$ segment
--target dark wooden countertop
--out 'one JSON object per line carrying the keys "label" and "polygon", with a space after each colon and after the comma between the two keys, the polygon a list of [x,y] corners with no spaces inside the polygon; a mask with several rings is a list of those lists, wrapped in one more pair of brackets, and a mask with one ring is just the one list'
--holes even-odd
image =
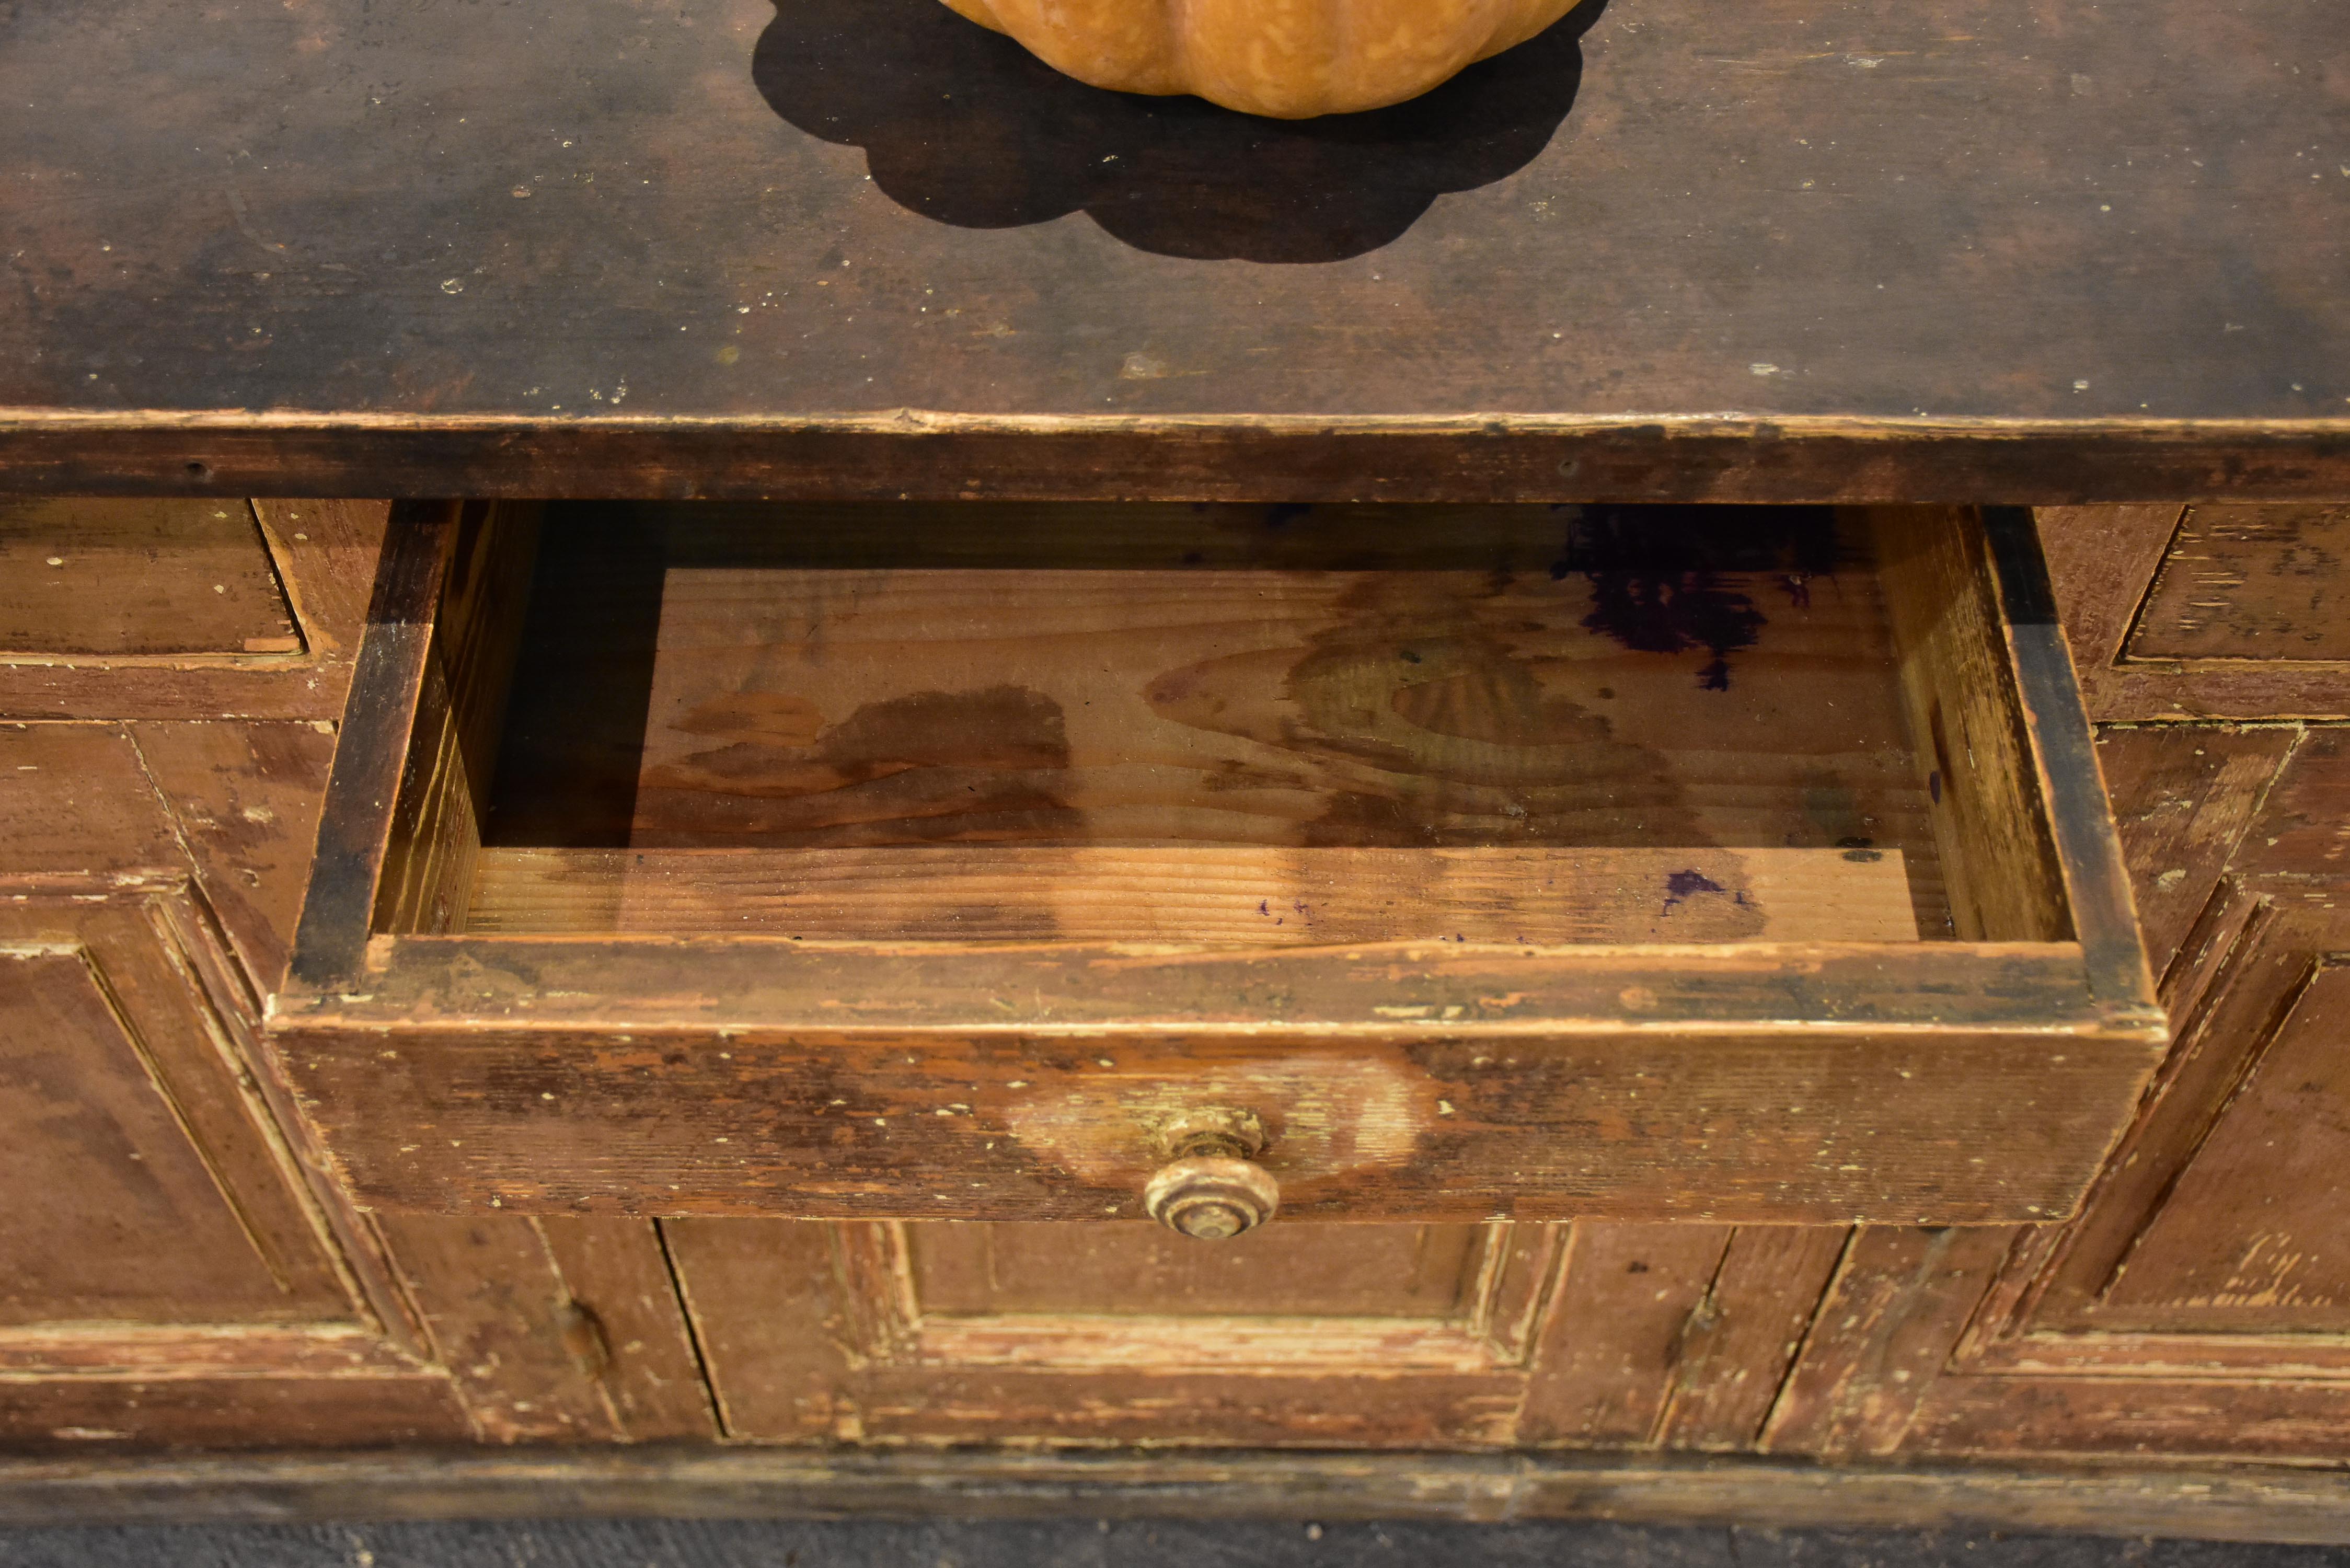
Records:
{"label": "dark wooden countertop", "polygon": [[1069,85],[930,0],[7,0],[0,5],[0,489],[74,492],[953,494],[1347,498],[2101,500],[2350,494],[2350,75],[2335,0],[1614,0],[1418,104],[1357,119],[1283,125]]}

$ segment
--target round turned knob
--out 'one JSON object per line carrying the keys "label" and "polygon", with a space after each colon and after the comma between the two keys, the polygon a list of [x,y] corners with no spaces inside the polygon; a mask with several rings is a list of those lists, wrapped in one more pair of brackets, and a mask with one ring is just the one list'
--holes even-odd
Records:
{"label": "round turned knob", "polygon": [[1153,1175],[1145,1189],[1145,1208],[1150,1216],[1175,1231],[1200,1241],[1221,1241],[1236,1237],[1273,1219],[1278,1206],[1278,1185],[1269,1172],[1246,1158],[1210,1155],[1180,1158],[1165,1165]]}

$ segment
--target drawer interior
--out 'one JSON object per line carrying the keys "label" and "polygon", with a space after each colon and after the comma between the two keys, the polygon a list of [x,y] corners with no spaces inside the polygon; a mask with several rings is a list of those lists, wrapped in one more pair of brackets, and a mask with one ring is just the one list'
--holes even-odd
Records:
{"label": "drawer interior", "polygon": [[386,877],[377,929],[503,935],[736,935],[819,942],[1137,942],[1249,948],[1387,941],[1482,943],[2064,940],[2071,932],[1990,593],[1959,513],[1747,507],[570,504],[545,509],[524,612],[506,600],[510,649],[459,691],[472,715],[463,826],[421,836],[442,846],[430,909],[412,897],[416,877]]}

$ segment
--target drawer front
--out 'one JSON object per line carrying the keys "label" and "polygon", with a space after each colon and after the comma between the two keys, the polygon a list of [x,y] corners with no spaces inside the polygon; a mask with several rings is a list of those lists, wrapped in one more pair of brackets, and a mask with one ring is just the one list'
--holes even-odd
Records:
{"label": "drawer front", "polygon": [[1018,1220],[1192,1216],[1193,1234],[1270,1218],[2033,1221],[2069,1213],[2124,1120],[2162,1041],[2089,743],[2027,525],[1966,514],[1313,513],[1302,509],[556,510],[536,520],[413,508],[395,533],[338,764],[294,971],[273,1034],[322,1139],[354,1191],[383,1209]]}
{"label": "drawer front", "polygon": [[2350,663],[2350,588],[2344,580],[2350,565],[2350,505],[2203,505],[2187,508],[2149,589],[2125,649],[2126,659],[2157,660],[2245,659],[2288,663]]}
{"label": "drawer front", "polygon": [[369,1054],[322,1030],[288,1033],[290,1073],[338,1158],[338,1175],[371,1204],[397,1209],[983,1220],[1143,1219],[1151,1179],[1177,1158],[1167,1132],[1198,1113],[1245,1112],[1268,1140],[1255,1160],[1276,1183],[1279,1213],[1316,1219],[1707,1219],[1731,1222],[1980,1222],[2064,1216],[2093,1173],[2150,1056],[2146,1048],[2021,1034],[1815,1039],[1621,1034],[1234,1039],[1128,1030],[1058,1040],[1048,1027],[1010,1038],[851,1037],[662,1029],[402,1031]]}
{"label": "drawer front", "polygon": [[295,652],[302,647],[296,626],[251,508],[243,501],[50,501],[0,504],[0,652],[98,658]]}
{"label": "drawer front", "polygon": [[342,711],[390,507],[380,501],[0,500],[0,714],[25,719],[249,718],[331,721]]}
{"label": "drawer front", "polygon": [[2038,514],[2089,709],[2099,722],[2179,720],[2338,720],[2350,716],[2350,595],[2343,587],[2342,564],[2350,549],[2350,505],[2211,504],[2054,508]]}

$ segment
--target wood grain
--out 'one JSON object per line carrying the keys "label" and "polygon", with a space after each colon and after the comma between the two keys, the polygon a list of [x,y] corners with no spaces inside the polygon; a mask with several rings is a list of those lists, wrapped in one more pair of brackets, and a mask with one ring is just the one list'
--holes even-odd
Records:
{"label": "wood grain", "polygon": [[160,659],[197,655],[299,654],[304,646],[250,504],[193,501],[24,501],[0,504],[0,660]]}
{"label": "wood grain", "polygon": [[1467,1225],[1295,1228],[1286,1231],[1263,1231],[1235,1239],[1232,1246],[1201,1246],[1156,1226],[1020,1224],[981,1226],[922,1224],[906,1228],[910,1284],[923,1316],[1046,1314],[1238,1316],[1305,1315],[1355,1318],[1451,1320],[1471,1309],[1488,1238],[1485,1226]]}
{"label": "wood grain", "polygon": [[0,558],[5,558],[14,610],[1,610],[0,655],[0,715],[78,720],[265,719],[329,722],[339,713],[348,688],[389,504],[381,502],[250,503],[242,500],[16,502],[0,527]]}
{"label": "wood grain", "polygon": [[82,1454],[0,1460],[0,1519],[16,1525],[643,1517],[776,1520],[861,1517],[1196,1519],[1501,1521],[1562,1519],[1748,1528],[2000,1532],[2335,1544],[2350,1514],[2350,1490],[2338,1470],[2310,1467],[1997,1463],[1843,1467],[1785,1459],[1606,1454],[1341,1454],[1274,1450],[1226,1453],[799,1449],[750,1446],[548,1451],[383,1449],[340,1454],[247,1454],[122,1459]]}
{"label": "wood grain", "polygon": [[1979,520],[1967,511],[1933,514],[1888,509],[1873,514],[1900,658],[1900,690],[1934,809],[1933,821],[1949,886],[1952,934],[1964,940],[2051,941],[2070,938],[2074,928],[2039,781],[1987,541]]}
{"label": "wood grain", "polygon": [[265,994],[283,981],[307,881],[335,742],[330,727],[316,723],[173,722],[148,722],[129,727],[140,761],[171,810],[181,841],[193,861],[195,878],[255,986]]}
{"label": "wood grain", "polygon": [[1839,1228],[1756,1226],[1736,1228],[1701,1300],[1684,1323],[1668,1400],[1656,1428],[1658,1440],[1667,1448],[1746,1452],[1755,1448],[1852,1235]]}
{"label": "wood grain", "polygon": [[[81,497],[467,495],[524,501],[679,496],[813,502],[1122,501],[1143,496],[1207,504],[1904,504],[1924,497],[2058,507],[2184,499],[2306,501],[2350,493],[2350,430],[2331,420],[2165,419],[2138,423],[1989,416],[1535,413],[1419,416],[983,416],[899,409],[884,413],[650,421],[559,417],[188,414],[166,408],[91,412],[0,407],[0,458],[17,490]],[[204,476],[190,473],[189,451],[200,451]]]}
{"label": "wood grain", "polygon": [[2106,727],[2098,736],[2098,755],[2113,798],[2116,826],[2124,845],[2150,962],[2156,974],[2165,974],[2215,891],[2225,867],[2265,798],[2269,785],[2302,735],[2293,727]]}
{"label": "wood grain", "polygon": [[[1378,1338],[1343,1334],[1315,1347],[1319,1329],[1345,1325],[1315,1315],[1315,1293],[1282,1302],[1296,1328],[1284,1335],[1278,1321],[1163,1315],[1130,1324],[1051,1318],[1039,1324],[1049,1337],[1064,1324],[1080,1332],[1021,1347],[1017,1317],[945,1323],[926,1354],[927,1324],[875,1324],[875,1309],[902,1314],[877,1299],[871,1276],[847,1255],[885,1228],[709,1220],[664,1220],[730,1434],[772,1440],[938,1443],[986,1437],[1050,1442],[1257,1443],[1367,1447],[1504,1441],[1514,1419],[1523,1373],[1485,1357],[1464,1367],[1474,1344],[1454,1330],[1450,1362],[1386,1365]],[[1386,1320],[1384,1343],[1391,1349],[1428,1345],[1429,1330],[1409,1320]],[[1237,1363],[1219,1367],[1214,1348],[1189,1355],[1196,1340],[1239,1333]],[[1336,1251],[1351,1227],[1328,1227],[1311,1246]]]}
{"label": "wood grain", "polygon": [[534,1221],[575,1310],[565,1317],[575,1361],[602,1354],[601,1377],[623,1431],[631,1441],[710,1439],[718,1436],[712,1399],[658,1228],[648,1221],[618,1221],[576,1217],[548,1217]]}
{"label": "wood grain", "polygon": [[840,850],[483,850],[463,928],[473,934],[786,935],[828,940],[993,943],[1021,940],[1192,943],[1220,948],[1443,940],[1549,946],[1576,943],[1840,940],[1900,942],[1918,939],[1911,891],[1900,851],[1870,849],[1170,848],[897,847]]}
{"label": "wood grain", "polygon": [[2341,1173],[2350,1166],[2350,1083],[2341,1044],[2350,1023],[2350,971],[2328,965],[2312,977],[2243,1082],[2117,1272],[2106,1299],[2123,1314],[2176,1313],[2216,1330],[2238,1324],[2257,1331],[2342,1333],[2350,1329],[2350,1260],[2339,1242],[2349,1203],[2341,1191]]}
{"label": "wood grain", "polygon": [[457,534],[455,508],[438,503],[408,503],[393,508],[369,602],[366,633],[356,656],[350,703],[343,714],[312,870],[289,972],[289,983],[326,984],[356,971],[374,912],[430,661],[432,631]]}
{"label": "wood grain", "polygon": [[2289,663],[2350,663],[2350,602],[2340,585],[2350,556],[2350,507],[2337,505],[2235,505],[2205,504],[2188,507],[2150,587],[2123,652],[2130,659],[2249,659]]}
{"label": "wood grain", "polygon": [[[251,505],[273,556],[281,584],[302,629],[306,649],[315,659],[347,671],[361,640],[392,508],[389,500],[256,498]],[[339,700],[341,687],[327,691],[329,700]]]}
{"label": "wood grain", "polygon": [[[2331,18],[2293,0],[2077,17],[1979,1],[1853,18],[1793,0],[1607,14],[1437,100],[1343,138],[1139,105],[1075,89],[929,0],[733,1],[714,16],[657,22],[540,1],[479,22],[458,61],[420,38],[384,43],[386,79],[435,73],[436,94],[352,113],[343,67],[367,13],[344,0],[318,13],[257,18],[247,47],[215,54],[200,14],[165,16],[129,52],[94,15],[47,24],[0,66],[11,179],[79,181],[21,235],[26,289],[0,324],[11,486],[357,494],[775,492],[1233,493],[1272,500],[1482,488],[1549,499],[1752,496],[2061,501],[2345,493],[2345,343],[2334,192],[2304,155],[2342,124],[2331,83],[2291,63],[2328,57]],[[1442,441],[1346,445],[1326,432],[1379,416],[1451,421]],[[2087,183],[2157,149],[2178,175],[2133,192]],[[634,93],[619,98],[570,67],[635,50]],[[1284,444],[1216,440],[1272,415],[1300,422]],[[1529,439],[1511,415],[1583,426],[1585,440]],[[445,179],[414,182],[419,148],[450,146]],[[1143,422],[1188,418],[1208,437],[1172,441]],[[1052,448],[1056,421],[1108,426]],[[2228,180],[2191,162],[2225,145]]]}
{"label": "wood grain", "polygon": [[0,723],[0,882],[24,890],[134,885],[143,879],[172,881],[184,876],[185,861],[170,814],[145,780],[135,747],[120,726]]}
{"label": "wood grain", "polygon": [[509,678],[523,625],[537,513],[530,506],[472,504],[460,508],[453,522],[427,660],[422,670],[406,768],[402,771],[376,894],[373,927],[382,930],[444,932],[461,929],[485,814]]}
{"label": "wood grain", "polygon": [[528,1218],[494,1215],[464,1220],[386,1215],[376,1220],[421,1318],[438,1363],[446,1367],[479,1439],[492,1442],[610,1440],[623,1434],[601,1362],[579,1355],[580,1333],[568,1308],[573,1302],[539,1232]]}
{"label": "wood grain", "polygon": [[418,1028],[369,1035],[365,1054],[344,1049],[339,1033],[282,1026],[279,1050],[342,1179],[366,1202],[396,1210],[772,1215],[839,1218],[1079,1219],[1136,1214],[1143,1182],[1159,1161],[1153,1127],[1202,1103],[1250,1107],[1279,1130],[1266,1158],[1299,1217],[1429,1220],[1597,1217],[1840,1223],[1858,1219],[2049,1220],[2069,1212],[2153,1060],[2152,1043],[1931,1030],[1909,1034],[1603,1033],[1533,1037],[1481,1034],[1434,1020],[1422,1031],[1208,1033],[1169,1028],[1055,1037],[874,1033],[831,1038],[800,1032]]}
{"label": "wood grain", "polygon": [[1762,1436],[1764,1450],[1849,1461],[1896,1453],[1908,1442],[1920,1407],[1933,1391],[1991,1275],[1995,1272],[2017,1232],[2003,1228],[1923,1229],[1871,1226],[1856,1231],[1814,1322],[1810,1335]]}
{"label": "wood grain", "polygon": [[[2093,715],[2107,721],[2332,719],[2350,716],[2340,667],[2304,656],[2339,635],[2330,626],[2337,608],[2324,580],[2307,576],[2308,557],[2285,555],[2299,519],[2312,519],[2323,536],[2340,507],[2246,506],[2250,495],[2212,494],[2216,506],[2149,505],[2043,508],[2038,514]],[[2199,558],[2206,546],[2186,545],[2181,519],[2190,513],[2220,519],[2210,592],[2189,586],[2199,568],[2191,558],[2166,566],[2176,545]],[[2199,618],[2198,637],[2219,635],[2196,657],[2161,651],[2189,647],[2168,625],[2138,637],[2142,614],[2178,618],[2182,613]],[[2239,639],[2228,632],[2231,605],[2251,617]],[[2158,588],[2166,597],[2159,612],[2152,602]],[[2200,597],[2211,607],[2199,610],[2189,602]]]}
{"label": "wood grain", "polygon": [[2109,1376],[2086,1377],[1954,1379],[1938,1387],[1912,1429],[1917,1449],[1952,1456],[2031,1453],[2160,1455],[2165,1460],[2189,1464],[2214,1459],[2286,1460],[2340,1454],[2350,1434],[2344,1417],[2345,1391],[2340,1381],[2293,1381],[2251,1376],[2233,1381]]}
{"label": "wood grain", "polygon": [[[2333,1144],[2345,1092],[2329,1080],[2342,1029],[2332,956],[2344,950],[2344,749],[2333,729],[2282,725],[2251,732],[2205,727],[2110,732],[2127,836],[2162,857],[2141,862],[2141,877],[2170,858],[2200,887],[2166,988],[2179,1038],[2078,1221],[2064,1229],[2021,1232],[2004,1257],[1977,1256],[1960,1273],[1922,1269],[1925,1232],[1888,1232],[1850,1258],[1772,1428],[1773,1442],[1845,1449],[1981,1455],[2044,1452],[2327,1460],[2343,1451],[2345,1355],[2335,1255],[2344,1213]],[[1893,1354],[1905,1342],[1931,1355],[1924,1366]]]}
{"label": "wood grain", "polygon": [[[1475,518],[1432,567],[1384,565],[1438,553],[1411,535],[1454,526],[1449,514],[1284,520],[1252,552],[1280,566],[1182,565],[1184,557],[1253,543],[1143,515],[1107,517],[1014,519],[1027,550],[982,566],[932,567],[922,516],[870,518],[902,545],[897,568],[805,567],[773,545],[746,561],[741,516],[666,519],[666,576],[629,821],[603,847],[821,846],[986,842],[1404,846],[1505,844],[1902,847],[1931,890],[1932,846],[1892,683],[1881,586],[1858,541],[1840,538],[1824,514],[1708,523],[1673,517],[1577,525],[1540,508]],[[579,844],[540,800],[500,799],[493,845]],[[786,540],[827,520],[783,508],[765,521]],[[526,753],[504,760],[536,790],[562,786]],[[591,581],[568,587],[581,606],[610,603],[618,590]],[[555,636],[577,611],[544,597],[539,610]],[[1156,546],[1163,566],[1099,566]],[[1294,526],[1323,543],[1320,553],[1284,540]],[[548,729],[543,744],[577,745],[572,731]]]}
{"label": "wood grain", "polygon": [[0,1430],[9,1434],[9,1449],[17,1454],[128,1455],[200,1450],[248,1451],[260,1432],[285,1449],[320,1450],[463,1443],[471,1433],[447,1378],[434,1374],[364,1377],[297,1374],[256,1377],[248,1371],[222,1376],[0,1379]]}
{"label": "wood grain", "polygon": [[1689,1321],[1706,1296],[1731,1237],[1729,1227],[1706,1225],[1579,1224],[1537,1340],[1517,1440],[1528,1446],[1645,1446],[1653,1443],[1680,1363]]}
{"label": "wood grain", "polygon": [[331,1284],[322,1291],[313,1257],[307,1301],[295,1297],[275,1263],[177,1120],[168,1087],[152,1077],[139,1040],[109,1005],[86,949],[12,944],[0,948],[0,1037],[5,1037],[7,1184],[36,1200],[12,1205],[0,1225],[0,1255],[9,1262],[0,1312],[12,1324],[75,1318],[172,1321],[189,1317],[281,1319],[334,1310]]}
{"label": "wood grain", "polygon": [[[1156,1227],[1133,1224],[923,1225],[843,1226],[847,1284],[861,1300],[858,1349],[874,1362],[959,1370],[998,1368],[1054,1372],[1067,1377],[1071,1403],[1096,1407],[1126,1381],[1186,1374],[1247,1374],[1283,1380],[1471,1375],[1522,1370],[1529,1357],[1521,1293],[1546,1292],[1559,1255],[1552,1227],[1310,1225],[1253,1234],[1236,1248],[1203,1248]],[[1039,1291],[1029,1280],[1050,1275],[1057,1288]]]}
{"label": "wood grain", "polygon": [[2175,535],[2184,506],[2175,504],[2036,508],[2033,516],[2067,636],[2092,716],[2100,721],[2123,721],[2155,716],[2108,704],[2108,693],[2147,589]]}
{"label": "wood grain", "polygon": [[68,1320],[115,1320],[129,1324],[353,1322],[356,1312],[317,1222],[297,1196],[265,1117],[229,1062],[224,1026],[189,979],[139,895],[113,898],[13,899],[0,906],[0,1047],[6,1059],[0,1150],[9,1189],[38,1198],[0,1210],[0,1317],[12,1326]]}

